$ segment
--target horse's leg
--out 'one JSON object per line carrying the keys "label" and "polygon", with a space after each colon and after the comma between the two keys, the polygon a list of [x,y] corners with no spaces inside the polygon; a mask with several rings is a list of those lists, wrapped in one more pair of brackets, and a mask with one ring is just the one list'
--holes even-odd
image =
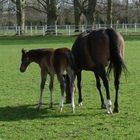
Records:
{"label": "horse's leg", "polygon": [[79,96],[78,101],[80,107],[82,104],[82,94],[81,90],[82,86],[81,81],[81,71],[77,73],[77,84]]}
{"label": "horse's leg", "polygon": [[67,104],[71,103],[71,99],[70,86],[70,80],[68,74],[64,75],[63,76],[65,82],[65,86],[66,98],[66,103],[69,103]]}
{"label": "horse's leg", "polygon": [[120,81],[120,77],[116,74],[114,82],[116,93],[115,97],[114,108],[113,112],[116,113],[120,112],[119,111],[118,102],[118,93]]}
{"label": "horse's leg", "polygon": [[62,74],[57,74],[58,81],[60,82],[61,95],[60,98],[60,111],[61,113],[63,109],[64,95],[64,91],[65,87],[64,83],[63,76]]}
{"label": "horse's leg", "polygon": [[109,85],[106,73],[105,68],[104,66],[100,65],[101,66],[97,67],[96,71],[99,76],[100,76],[103,81],[104,86],[106,90],[107,106],[106,104],[107,113],[109,114],[113,114],[112,113],[111,105],[112,105],[110,97]]}
{"label": "horse's leg", "polygon": [[106,104],[105,106],[104,99],[102,93],[101,86],[100,79],[97,73],[93,73],[95,74],[96,81],[96,85],[100,95],[101,103],[101,109],[106,109]]}
{"label": "horse's leg", "polygon": [[74,88],[75,90],[74,83],[75,77],[74,73],[72,69],[68,69],[68,73],[70,80],[70,86],[71,98],[71,102],[72,112],[74,113],[75,112],[75,108],[74,97]]}
{"label": "horse's leg", "polygon": [[42,100],[44,88],[46,80],[47,74],[48,73],[44,70],[41,70],[41,78],[40,91],[40,96],[38,104],[38,108],[37,106],[38,110],[39,111],[42,104]]}
{"label": "horse's leg", "polygon": [[50,93],[50,108],[52,108],[53,104],[53,88],[54,78],[54,74],[50,74],[50,81],[49,85]]}
{"label": "horse's leg", "polygon": [[75,90],[74,85],[74,81],[72,81],[71,84],[71,102],[72,112],[74,113],[75,112],[75,108],[74,97],[74,88]]}

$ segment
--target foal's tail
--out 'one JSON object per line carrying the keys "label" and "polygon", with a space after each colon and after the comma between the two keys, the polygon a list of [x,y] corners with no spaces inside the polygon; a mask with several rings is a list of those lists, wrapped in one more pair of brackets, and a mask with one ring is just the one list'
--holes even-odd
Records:
{"label": "foal's tail", "polygon": [[120,77],[123,70],[125,74],[125,76],[127,71],[126,64],[125,66],[123,59],[123,55],[122,57],[120,53],[120,49],[124,49],[122,48],[120,48],[119,43],[119,36],[113,29],[109,28],[107,29],[106,30],[106,31],[109,37],[110,41],[110,63],[108,67],[107,74],[109,75],[112,69],[114,70],[114,76],[116,80],[116,78],[119,79]]}
{"label": "foal's tail", "polygon": [[74,57],[71,51],[66,54],[66,55],[68,62],[70,66],[73,70],[76,70],[76,66]]}

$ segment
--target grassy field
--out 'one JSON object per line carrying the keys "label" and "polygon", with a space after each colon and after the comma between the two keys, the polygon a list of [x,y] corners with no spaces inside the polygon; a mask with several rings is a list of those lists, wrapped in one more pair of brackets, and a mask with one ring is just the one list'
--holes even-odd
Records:
{"label": "grassy field", "polygon": [[[19,72],[21,52],[21,48],[32,49],[30,48],[65,47],[71,47],[75,37],[37,37],[7,38],[0,38],[0,140],[54,140],[52,139],[61,140],[67,140],[71,139],[82,140],[140,140],[140,37],[136,36],[131,37],[125,37],[125,41],[126,47],[125,52],[125,61],[129,71],[127,81],[123,75],[121,79],[121,84],[119,97],[120,109],[120,114],[107,115],[105,110],[100,110],[100,99],[95,84],[95,79],[93,73],[89,72],[83,72],[83,99],[84,99],[82,107],[78,107],[77,98],[77,91],[75,94],[76,112],[72,115],[70,105],[64,105],[64,110],[61,114],[59,111],[59,101],[60,91],[58,82],[55,79],[54,94],[54,105],[53,109],[49,109],[49,94],[48,85],[46,84],[45,92],[43,100],[44,103],[39,113],[36,109],[39,96],[40,70],[37,64],[31,64],[28,70],[24,74]],[[114,96],[113,77],[110,80],[111,97],[114,102]]]}

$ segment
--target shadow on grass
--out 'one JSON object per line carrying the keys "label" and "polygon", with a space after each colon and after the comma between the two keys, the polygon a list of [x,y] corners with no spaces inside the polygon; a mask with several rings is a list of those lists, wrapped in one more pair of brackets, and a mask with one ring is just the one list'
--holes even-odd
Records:
{"label": "shadow on grass", "polygon": [[11,106],[1,107],[0,108],[0,121],[11,121],[28,120],[38,119],[49,118],[63,118],[81,116],[91,116],[93,117],[97,115],[100,115],[104,112],[97,112],[92,114],[88,113],[82,113],[84,112],[80,113],[73,113],[68,111],[66,114],[66,112],[64,113],[65,112],[60,113],[55,107],[55,109],[45,108],[42,107],[40,111],[37,111],[37,104],[33,104],[35,105],[29,105],[15,106],[9,107]]}

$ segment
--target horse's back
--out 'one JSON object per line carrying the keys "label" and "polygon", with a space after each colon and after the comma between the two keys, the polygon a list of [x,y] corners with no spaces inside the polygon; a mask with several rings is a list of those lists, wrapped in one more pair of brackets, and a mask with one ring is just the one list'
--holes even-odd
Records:
{"label": "horse's back", "polygon": [[110,41],[105,29],[100,29],[102,30],[98,30],[95,32],[91,32],[91,34],[89,34],[88,39],[88,44],[87,46],[89,53],[90,54],[92,59],[94,63],[98,64],[102,64],[102,65],[106,66],[109,58],[110,56]]}
{"label": "horse's back", "polygon": [[67,48],[59,48],[55,50],[53,56],[53,65],[56,73],[63,73],[64,70],[66,70],[69,64],[67,57],[67,52],[68,54],[71,50]]}
{"label": "horse's back", "polygon": [[107,62],[109,58],[109,38],[106,33],[104,28],[99,30],[95,30],[91,32],[86,35],[80,35],[76,40],[73,45],[72,50],[72,52],[75,58],[77,65],[80,69],[91,70],[93,70],[97,63],[102,63],[103,65],[107,65]]}
{"label": "horse's back", "polygon": [[40,65],[42,69],[43,71],[43,69],[49,73],[54,73],[54,70],[52,62],[52,57],[55,49],[51,48],[47,48],[45,49],[40,49],[40,57],[41,55]]}

